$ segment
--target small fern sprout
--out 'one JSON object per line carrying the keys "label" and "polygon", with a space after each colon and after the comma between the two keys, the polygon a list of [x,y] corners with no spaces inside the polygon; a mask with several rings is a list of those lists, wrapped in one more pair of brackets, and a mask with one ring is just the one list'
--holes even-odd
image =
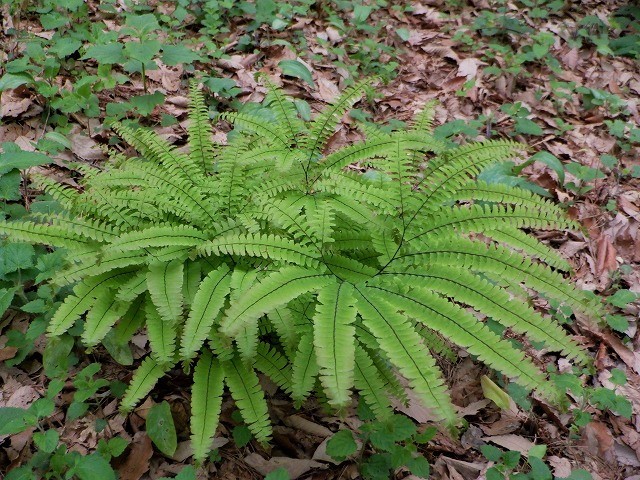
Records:
{"label": "small fern sprout", "polygon": [[[299,119],[294,103],[266,78],[268,93],[261,108],[253,113],[227,113],[219,116],[238,130],[225,145],[214,145],[204,96],[193,84],[190,93],[189,153],[182,153],[151,131],[115,124],[115,132],[139,152],[140,157],[126,158],[114,153],[118,165],[87,173],[82,192],[41,178],[40,184],[61,206],[64,213],[41,216],[22,222],[0,221],[0,232],[15,241],[45,244],[68,250],[69,265],[52,279],[57,286],[74,286],[47,326],[49,336],[59,336],[76,324],[83,325],[82,341],[88,346],[98,345],[109,335],[106,348],[125,347],[139,327],[147,332],[151,351],[139,366],[120,406],[127,412],[152,391],[157,381],[176,364],[193,365],[192,412],[192,448],[197,462],[206,459],[216,430],[225,385],[257,441],[267,443],[272,433],[267,405],[258,375],[269,377],[300,406],[314,391],[337,410],[350,407],[355,391],[381,419],[392,414],[392,398],[406,401],[405,383],[445,426],[453,428],[460,422],[435,358],[454,355],[455,347],[463,348],[497,372],[555,402],[562,396],[530,357],[486,326],[486,317],[581,364],[589,361],[586,352],[558,323],[530,307],[522,297],[533,290],[597,319],[601,308],[564,279],[571,267],[553,250],[527,233],[532,229],[567,229],[576,227],[553,203],[520,188],[478,181],[477,174],[488,166],[521,155],[523,146],[508,140],[492,140],[450,148],[431,134],[434,106],[428,105],[405,130],[389,132],[365,126],[366,140],[326,153],[327,143],[343,116],[371,87],[367,80],[349,88],[310,123]],[[371,165],[365,176],[345,167],[355,163]]]}

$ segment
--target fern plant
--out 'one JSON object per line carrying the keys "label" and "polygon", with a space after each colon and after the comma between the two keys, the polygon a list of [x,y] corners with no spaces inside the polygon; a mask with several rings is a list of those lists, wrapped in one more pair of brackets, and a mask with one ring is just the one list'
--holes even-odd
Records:
{"label": "fern plant", "polygon": [[229,113],[219,116],[236,127],[225,146],[212,143],[208,113],[202,93],[192,84],[188,154],[178,150],[150,131],[117,124],[114,130],[140,153],[138,159],[112,153],[112,163],[103,170],[85,168],[82,192],[39,177],[36,181],[62,205],[65,213],[36,217],[29,221],[0,223],[0,232],[14,240],[66,248],[72,263],[52,279],[58,286],[75,285],[48,325],[48,336],[59,336],[78,322],[83,325],[82,342],[90,348],[109,338],[110,344],[125,345],[139,328],[147,329],[151,352],[138,368],[121,404],[123,411],[131,410],[169,369],[194,362],[192,396],[192,446],[196,460],[205,459],[216,429],[225,384],[254,436],[263,443],[270,439],[271,427],[257,372],[267,375],[299,405],[316,390],[337,410],[349,405],[355,389],[382,420],[392,414],[391,398],[406,400],[402,376],[424,404],[452,429],[459,423],[435,356],[452,353],[450,346],[458,345],[498,372],[554,401],[561,396],[532,359],[488,328],[482,319],[488,317],[580,363],[589,360],[584,350],[555,322],[528,306],[528,290],[534,290],[595,318],[601,308],[564,280],[569,266],[556,252],[526,233],[530,229],[563,229],[575,227],[557,206],[525,190],[477,181],[476,174],[489,165],[522,154],[522,146],[507,140],[488,141],[449,148],[431,135],[434,106],[428,104],[405,130],[390,132],[364,125],[365,140],[329,153],[326,146],[342,116],[371,88],[367,81],[351,87],[309,123],[301,121],[292,102],[265,77],[268,92],[263,107],[250,113]]}

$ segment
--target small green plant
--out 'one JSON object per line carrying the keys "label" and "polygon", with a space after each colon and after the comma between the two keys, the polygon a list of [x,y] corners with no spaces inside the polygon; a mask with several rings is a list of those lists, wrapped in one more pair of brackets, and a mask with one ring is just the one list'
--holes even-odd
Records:
{"label": "small green plant", "polygon": [[[51,277],[64,263],[64,251],[49,252],[46,248],[0,239],[0,317],[8,310],[19,311],[35,315],[26,332],[11,329],[7,333],[8,341],[6,346],[16,348],[15,356],[5,362],[11,366],[22,362],[34,347],[35,339],[43,333],[52,311],[55,307],[55,300],[51,287],[47,285],[34,286]],[[3,143],[1,147],[0,162],[0,218],[17,220],[28,215],[51,212],[52,203],[40,198],[32,202],[21,171],[50,162],[48,157],[40,153],[24,151],[11,143]]]}
{"label": "small green plant", "polygon": [[[152,352],[139,366],[120,406],[129,412],[178,361],[187,369],[194,362],[192,397],[192,444],[196,460],[206,459],[217,425],[225,383],[253,437],[267,443],[272,435],[267,406],[256,371],[264,372],[300,405],[316,387],[334,410],[350,406],[354,387],[381,421],[391,417],[390,397],[405,397],[396,375],[404,376],[419,399],[452,431],[459,422],[434,356],[446,349],[442,337],[462,347],[505,376],[557,403],[564,395],[522,351],[494,333],[468,308],[581,363],[589,362],[586,353],[559,325],[522,302],[524,285],[596,319],[601,317],[602,307],[569,284],[559,272],[570,270],[564,259],[521,229],[562,229],[574,226],[558,207],[524,189],[477,180],[478,171],[521,154],[521,144],[499,140],[449,147],[432,136],[433,105],[429,105],[405,128],[388,132],[369,126],[363,127],[367,140],[326,153],[327,142],[344,114],[371,88],[368,81],[351,87],[308,124],[299,119],[295,104],[265,78],[269,92],[263,106],[248,113],[226,113],[219,117],[236,125],[225,146],[211,143],[208,111],[201,92],[192,87],[188,153],[179,152],[151,131],[115,124],[115,131],[142,154],[138,159],[112,154],[113,165],[102,171],[87,168],[82,193],[41,177],[37,181],[65,210],[28,221],[0,222],[0,231],[15,241],[42,243],[69,250],[69,265],[54,276],[54,285],[75,287],[50,320],[46,331],[52,341],[77,327],[87,348],[95,347],[114,331],[112,341],[124,348],[136,329],[145,326]],[[362,175],[346,168],[356,163],[367,171]]]}
{"label": "small green plant", "polygon": [[60,380],[55,380],[50,383],[45,397],[37,400],[27,409],[8,407],[0,408],[0,435],[10,435],[22,432],[31,427],[35,427],[37,431],[33,434],[32,439],[36,450],[26,463],[6,473],[5,480],[73,479],[82,480],[116,480],[116,475],[109,462],[112,457],[117,457],[123,453],[128,444],[127,440],[117,437],[108,440],[100,439],[96,452],[84,456],[75,451],[69,451],[65,445],[61,443],[59,434],[54,428],[45,428],[51,424],[43,421],[54,413],[55,406],[54,399],[63,388],[64,382]]}
{"label": "small green plant", "polygon": [[592,480],[592,476],[585,470],[575,470],[567,477],[560,478],[553,476],[549,467],[543,460],[547,449],[546,445],[535,445],[528,450],[524,455],[518,451],[503,451],[492,445],[486,444],[481,447],[481,451],[485,458],[495,464],[486,471],[486,480]]}
{"label": "small green plant", "polygon": [[[393,472],[402,467],[406,468],[414,475],[420,478],[429,478],[430,467],[426,458],[418,452],[418,445],[424,444],[431,440],[437,431],[436,427],[430,427],[422,433],[418,433],[416,425],[407,417],[403,415],[393,415],[382,421],[367,421],[361,427],[357,437],[361,444],[362,451],[371,450],[359,464],[359,470],[365,479],[372,480],[388,480]],[[328,440],[326,450],[327,454],[337,461],[343,461],[357,452],[358,446],[352,432],[348,430],[340,430]],[[368,418],[376,417],[369,412]]]}

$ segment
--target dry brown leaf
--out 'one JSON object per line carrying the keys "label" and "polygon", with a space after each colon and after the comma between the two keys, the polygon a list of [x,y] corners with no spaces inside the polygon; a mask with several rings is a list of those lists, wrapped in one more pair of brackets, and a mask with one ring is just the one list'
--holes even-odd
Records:
{"label": "dry brown leaf", "polygon": [[135,434],[131,445],[131,449],[125,462],[117,468],[121,480],[138,480],[149,470],[150,466],[149,461],[153,455],[153,449],[151,440],[144,431],[140,431]]}
{"label": "dry brown leaf", "polygon": [[0,362],[14,358],[19,348],[10,346],[9,347],[5,347],[1,349],[0,350]]}
{"label": "dry brown leaf", "polygon": [[571,464],[568,459],[555,456],[549,456],[546,460],[553,469],[553,475],[557,477],[563,478],[567,477],[571,474],[572,470]]}
{"label": "dry brown leaf", "polygon": [[102,150],[99,148],[99,144],[92,138],[80,133],[70,136],[71,150],[76,156],[84,160],[90,161],[103,160],[105,156]]}
{"label": "dry brown leaf", "polygon": [[13,99],[8,93],[3,93],[2,100],[0,107],[0,118],[7,117],[17,117],[21,114],[29,110],[29,108],[33,101],[29,98],[25,98]]}
{"label": "dry brown leaf", "polygon": [[519,435],[511,434],[506,435],[500,435],[481,438],[486,442],[492,442],[509,450],[520,452],[522,455],[527,456],[529,451],[535,444],[529,440]]}
{"label": "dry brown leaf", "polygon": [[326,103],[330,103],[338,97],[340,93],[338,86],[334,82],[327,78],[321,76],[317,79],[318,89],[318,97]]}
{"label": "dry brown leaf", "polygon": [[594,455],[598,456],[611,464],[616,462],[613,449],[614,445],[614,439],[609,429],[604,423],[597,421],[593,421],[586,425],[583,431],[582,436],[583,445]]}
{"label": "dry brown leaf", "polygon": [[328,428],[316,423],[306,419],[298,415],[291,415],[283,420],[284,424],[292,428],[304,431],[313,435],[324,438],[332,436],[333,432]]}
{"label": "dry brown leaf", "polygon": [[459,62],[457,77],[464,77],[468,80],[476,77],[477,72],[480,65],[486,65],[486,63],[481,61],[478,58],[468,57]]}
{"label": "dry brown leaf", "polygon": [[617,253],[608,235],[604,234],[597,239],[596,256],[596,275],[602,283],[606,284],[609,279],[609,273],[618,269],[618,263],[616,259]]}

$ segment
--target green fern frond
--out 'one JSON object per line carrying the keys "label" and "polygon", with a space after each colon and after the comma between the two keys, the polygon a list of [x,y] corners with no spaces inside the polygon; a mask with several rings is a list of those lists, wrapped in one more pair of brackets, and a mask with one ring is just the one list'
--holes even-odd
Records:
{"label": "green fern frond", "polygon": [[189,150],[192,163],[199,167],[199,174],[204,175],[213,171],[213,166],[216,154],[216,150],[211,138],[212,136],[211,127],[207,105],[206,106],[204,95],[198,86],[197,80],[190,82],[189,91],[189,124],[188,128]]}
{"label": "green fern frond", "polygon": [[505,226],[500,228],[487,230],[482,233],[494,240],[540,260],[551,267],[560,270],[568,272],[572,272],[572,267],[557,251],[552,249],[523,231]]}
{"label": "green fern frond", "polygon": [[73,294],[68,296],[57,310],[51,319],[47,329],[48,336],[59,336],[66,332],[85,312],[89,310],[102,295],[108,295],[111,288],[118,282],[128,278],[132,272],[126,271],[115,270],[95,277],[89,277],[74,287]]}
{"label": "green fern frond", "polygon": [[302,147],[308,154],[307,166],[313,160],[315,155],[319,154],[324,148],[329,137],[334,134],[335,129],[344,114],[356,104],[369,90],[372,83],[372,79],[366,79],[357,83],[346,90],[327,108],[311,123],[308,134],[304,137],[300,143]]}
{"label": "green fern frond", "polygon": [[220,364],[209,351],[205,350],[201,355],[195,368],[193,376],[193,385],[191,391],[191,445],[194,459],[197,463],[204,461],[210,451],[215,433],[219,422],[224,388],[224,372]]}
{"label": "green fern frond", "polygon": [[415,211],[421,211],[424,206],[437,204],[461,186],[467,184],[470,178],[476,175],[486,166],[515,157],[522,151],[523,145],[512,141],[502,140],[489,140],[484,142],[472,143],[443,152],[429,164],[427,169],[424,173],[424,178],[429,180],[428,185],[423,181],[418,184],[423,190],[425,198],[421,198],[419,208]]}
{"label": "green fern frond", "polygon": [[122,317],[127,310],[129,305],[116,299],[115,290],[109,290],[109,292],[99,297],[88,313],[85,320],[84,329],[81,337],[83,342],[87,346],[93,346],[99,343],[111,329],[114,324]]}
{"label": "green fern frond", "polygon": [[295,139],[305,128],[303,123],[298,117],[297,111],[294,104],[284,95],[280,88],[271,81],[267,75],[263,74],[259,74],[259,79],[266,85],[268,92],[264,102],[273,112],[278,124],[279,124],[286,135],[287,143],[297,143]]}
{"label": "green fern frond", "polygon": [[219,255],[224,254],[242,256],[258,257],[291,263],[297,265],[318,268],[319,264],[315,252],[288,239],[274,235],[232,234],[205,242],[198,247],[198,253],[205,255]]}
{"label": "green fern frond", "polygon": [[0,221],[0,235],[7,235],[10,240],[16,242],[45,244],[54,247],[65,248],[73,250],[86,247],[88,240],[72,230],[59,226],[47,225],[21,221]]}
{"label": "green fern frond", "polygon": [[525,387],[537,390],[554,400],[558,399],[558,393],[546,379],[542,373],[521,351],[514,348],[509,341],[503,340],[495,334],[483,323],[461,308],[438,296],[423,289],[415,288],[406,293],[394,285],[383,287],[379,286],[371,287],[383,298],[399,310],[434,329],[482,360],[486,364],[512,378],[518,383]]}
{"label": "green fern frond", "polygon": [[161,316],[156,305],[148,298],[145,303],[146,323],[149,342],[151,349],[151,354],[158,364],[164,365],[174,363],[175,350],[177,333],[176,328],[176,322],[167,320]]}
{"label": "green fern frond", "polygon": [[119,321],[113,330],[116,343],[126,344],[131,338],[144,324],[145,317],[144,310],[144,296],[141,295],[128,303],[129,308]]}
{"label": "green fern frond", "polygon": [[44,191],[48,194],[65,209],[68,211],[74,211],[78,206],[81,201],[82,195],[75,189],[61,184],[47,176],[35,174],[37,175],[32,175],[32,180],[35,186]]}
{"label": "green fern frond", "polygon": [[243,418],[249,429],[254,436],[260,443],[265,444],[268,442],[272,434],[267,405],[255,371],[251,368],[246,367],[244,363],[237,358],[230,361],[223,362],[222,367],[225,374],[226,381],[232,396],[238,407]]}
{"label": "green fern frond", "polygon": [[[566,217],[565,212],[559,207],[542,197],[522,188],[518,188],[502,184],[488,184],[485,182],[475,180],[465,183],[449,195],[449,199],[461,201],[469,200],[485,202],[506,203],[543,210],[559,218]],[[574,221],[571,223],[573,229],[577,226]]]}
{"label": "green fern frond", "polygon": [[522,283],[544,294],[562,301],[573,308],[593,318],[598,318],[602,309],[595,303],[589,301],[573,287],[565,282],[562,276],[541,264],[535,263],[503,247],[460,238],[446,242],[435,242],[428,246],[422,246],[421,251],[402,254],[397,256],[394,260],[407,265],[433,264],[442,265],[499,275],[504,277],[517,284]]}
{"label": "green fern frond", "polygon": [[159,380],[169,370],[170,366],[160,365],[150,357],[146,357],[143,361],[134,374],[132,379],[128,387],[120,404],[120,410],[125,413],[130,411],[147,395],[148,395]]}
{"label": "green fern frond", "polygon": [[354,384],[371,410],[379,420],[383,420],[390,417],[393,413],[385,387],[385,385],[373,363],[363,348],[360,347],[355,349],[355,367]]}
{"label": "green fern frond", "polygon": [[283,268],[259,281],[240,294],[236,302],[231,306],[222,320],[220,328],[221,332],[232,337],[238,334],[244,324],[251,321],[256,321],[259,317],[301,295],[310,291],[315,291],[321,288],[331,281],[331,277],[326,274],[304,268],[291,266]]}
{"label": "green fern frond", "polygon": [[353,375],[355,348],[355,330],[353,326],[356,317],[355,300],[353,296],[353,288],[350,284],[333,282],[322,289],[318,295],[318,305],[313,319],[314,341],[317,362],[320,368],[320,380],[324,388],[330,404],[335,407],[344,407],[350,402],[350,390],[353,385]]}
{"label": "green fern frond", "polygon": [[431,238],[445,238],[452,235],[456,232],[466,233],[471,231],[480,232],[485,231],[498,222],[508,228],[533,228],[546,230],[567,228],[571,222],[562,217],[553,217],[546,212],[519,206],[508,207],[502,206],[495,206],[472,205],[468,207],[452,208],[447,211],[443,211],[423,219],[420,224],[414,224],[412,228],[408,230],[406,240],[408,244],[414,240],[422,237],[422,241],[429,242]]}
{"label": "green fern frond", "polygon": [[276,308],[267,314],[269,320],[288,356],[291,357],[299,339],[299,333],[296,327],[292,313],[288,308]]}
{"label": "green fern frond", "polygon": [[381,348],[403,376],[408,380],[411,386],[424,404],[433,410],[434,414],[446,423],[450,428],[454,428],[458,423],[457,415],[453,408],[443,380],[433,358],[422,343],[419,336],[412,327],[407,318],[399,314],[395,308],[378,297],[378,291],[360,287],[356,289],[357,308],[361,315],[365,326],[375,337]]}
{"label": "green fern frond", "polygon": [[291,392],[291,367],[286,357],[273,348],[263,342],[259,342],[257,346],[255,361],[255,368],[266,375],[285,392]]}
{"label": "green fern frond", "polygon": [[142,128],[134,129],[117,122],[111,126],[116,132],[146,158],[153,161],[169,170],[172,174],[180,176],[183,179],[196,179],[201,178],[202,174],[199,164],[190,157],[179,152],[166,141],[153,131],[146,130]]}
{"label": "green fern frond", "polygon": [[575,358],[582,363],[589,361],[584,351],[572,340],[556,322],[542,316],[522,302],[511,299],[507,291],[477,276],[464,270],[453,270],[449,267],[434,265],[424,269],[417,269],[395,274],[382,274],[382,278],[389,276],[401,279],[405,285],[420,288],[427,288],[441,293],[490,316],[496,321],[510,328],[519,333],[525,334],[533,340],[544,342],[550,349],[560,351],[569,358]]}
{"label": "green fern frond", "polygon": [[121,284],[116,295],[116,298],[125,302],[132,302],[144,293],[148,291],[147,284],[147,269],[142,269],[131,278]]}
{"label": "green fern frond", "polygon": [[230,271],[226,263],[209,273],[201,283],[194,297],[193,304],[183,329],[181,342],[180,355],[183,360],[189,359],[194,356],[206,339],[216,318],[223,307],[230,289]]}
{"label": "green fern frond", "polygon": [[150,294],[150,298],[157,309],[158,314],[167,323],[172,324],[176,322],[182,313],[183,302],[182,293],[182,284],[184,280],[183,270],[184,266],[183,262],[177,260],[165,263],[154,263],[149,266],[149,270],[147,276],[147,288]]}
{"label": "green fern frond", "polygon": [[207,240],[207,235],[199,229],[184,225],[173,225],[171,226],[157,226],[125,233],[113,241],[106,249],[107,252],[111,251],[115,252],[122,251],[138,250],[153,247],[175,246],[178,245],[183,246],[196,247]]}
{"label": "green fern frond", "polygon": [[292,361],[292,366],[291,395],[298,409],[306,399],[312,390],[319,372],[319,368],[313,342],[313,334],[310,332],[301,338]]}
{"label": "green fern frond", "polygon": [[218,117],[219,120],[226,121],[242,128],[259,134],[264,138],[268,139],[271,141],[277,141],[283,148],[287,148],[289,144],[286,133],[282,132],[277,124],[274,124],[267,119],[261,118],[256,115],[231,112],[220,113]]}
{"label": "green fern frond", "polygon": [[415,115],[412,121],[410,126],[411,130],[420,133],[429,133],[432,131],[434,118],[435,114],[435,109],[439,102],[432,100],[422,106],[421,111]]}

